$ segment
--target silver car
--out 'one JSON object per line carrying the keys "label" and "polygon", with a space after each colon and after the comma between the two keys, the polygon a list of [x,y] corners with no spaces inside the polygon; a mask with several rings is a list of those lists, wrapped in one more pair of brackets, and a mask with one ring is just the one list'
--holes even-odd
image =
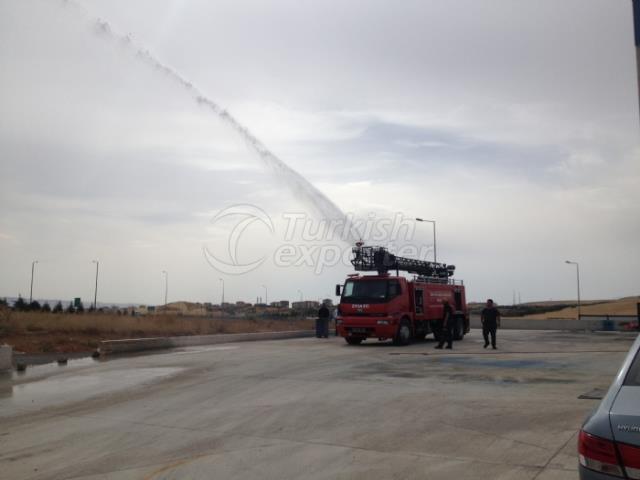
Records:
{"label": "silver car", "polygon": [[615,478],[640,479],[640,336],[638,336],[608,392],[598,407],[585,422],[580,432],[578,444],[580,478],[584,480],[609,480]]}

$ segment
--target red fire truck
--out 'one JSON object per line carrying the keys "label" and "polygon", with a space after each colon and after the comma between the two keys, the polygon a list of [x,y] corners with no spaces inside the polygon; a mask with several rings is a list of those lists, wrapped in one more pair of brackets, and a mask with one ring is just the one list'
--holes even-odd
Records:
{"label": "red fire truck", "polygon": [[[337,331],[350,345],[356,345],[369,338],[381,340],[392,339],[396,345],[407,345],[413,340],[421,340],[434,331],[434,323],[443,317],[443,304],[446,299],[454,310],[454,338],[460,341],[469,330],[469,318],[463,282],[451,278],[455,270],[453,265],[404,258],[393,255],[384,247],[364,246],[360,241],[353,249],[352,264],[357,272],[377,272],[369,275],[351,274],[343,285],[336,285],[336,295],[341,297],[337,319]],[[412,280],[398,274],[401,270],[415,275]],[[395,276],[388,272],[395,271]]]}

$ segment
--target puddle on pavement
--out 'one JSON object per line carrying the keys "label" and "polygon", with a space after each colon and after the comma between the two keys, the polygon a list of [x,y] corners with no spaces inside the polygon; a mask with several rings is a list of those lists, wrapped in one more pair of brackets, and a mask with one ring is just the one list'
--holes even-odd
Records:
{"label": "puddle on pavement", "polygon": [[432,357],[426,361],[422,358],[407,356],[396,362],[378,362],[360,366],[352,370],[348,375],[354,378],[363,379],[367,377],[374,379],[384,377],[406,379],[419,379],[436,378],[445,382],[463,383],[467,382],[490,383],[499,385],[530,384],[553,384],[557,385],[575,383],[575,380],[567,376],[566,372],[574,366],[570,361],[563,361],[543,359],[522,359],[475,357],[466,356],[462,357],[446,356]]}
{"label": "puddle on pavement", "polygon": [[500,385],[529,384],[554,384],[559,385],[575,383],[575,380],[566,378],[548,377],[533,377],[521,376],[495,375],[468,373],[452,373],[447,375],[443,375],[447,380],[461,383],[474,382],[491,383]]}
{"label": "puddle on pavement", "polygon": [[184,370],[180,368],[163,367],[161,368],[142,368],[120,369],[106,372],[86,373],[80,372],[70,375],[52,377],[45,379],[12,386],[10,392],[5,392],[0,399],[0,412],[4,410],[3,406],[26,407],[35,407],[40,408],[58,405],[69,402],[74,402],[124,389],[140,386],[174,375]]}
{"label": "puddle on pavement", "polygon": [[563,368],[568,365],[564,362],[559,362],[555,361],[551,362],[543,359],[515,359],[493,358],[463,357],[446,357],[442,356],[437,359],[438,362],[452,364],[504,368],[546,368]]}
{"label": "puddle on pavement", "polygon": [[187,347],[183,349],[172,352],[170,354],[177,355],[196,354],[200,353],[204,353],[214,351],[233,350],[239,348],[236,346],[218,346],[216,347]]}

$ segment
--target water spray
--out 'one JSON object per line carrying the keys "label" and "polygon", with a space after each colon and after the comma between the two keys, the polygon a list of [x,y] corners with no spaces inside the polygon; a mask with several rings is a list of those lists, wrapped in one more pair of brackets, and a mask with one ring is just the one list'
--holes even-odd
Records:
{"label": "water spray", "polygon": [[[198,88],[180,74],[154,57],[149,51],[136,44],[130,36],[117,33],[106,20],[94,18],[95,32],[119,43],[130,49],[136,57],[162,72],[186,89],[197,103],[213,112],[226,124],[231,127],[260,158],[264,164],[268,168],[289,187],[295,197],[301,200],[316,211],[323,218],[336,221],[340,224],[341,233],[340,238],[349,243],[353,243],[359,239],[360,235],[355,227],[340,209],[332,201],[305,178],[270,151],[247,127],[243,125],[225,109],[209,98]],[[63,0],[64,4],[78,8],[85,16],[92,17],[83,7],[71,0]]]}

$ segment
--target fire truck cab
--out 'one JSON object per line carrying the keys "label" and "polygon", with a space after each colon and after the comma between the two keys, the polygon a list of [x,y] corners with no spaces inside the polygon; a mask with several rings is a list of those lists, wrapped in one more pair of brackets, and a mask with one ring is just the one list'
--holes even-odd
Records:
{"label": "fire truck cab", "polygon": [[[369,338],[381,340],[393,339],[397,345],[406,345],[415,340],[421,340],[434,331],[435,322],[443,318],[445,300],[449,302],[454,312],[454,338],[460,341],[469,330],[469,318],[463,282],[449,278],[455,267],[427,262],[405,259],[389,254],[383,247],[365,247],[357,244],[352,262],[357,270],[378,270],[377,274],[369,275],[354,274],[349,276],[343,285],[336,285],[336,294],[341,297],[336,321],[338,334],[344,338],[350,345],[356,345]],[[393,276],[387,272],[392,269],[427,273],[431,275],[417,275],[411,280],[397,274]]]}

